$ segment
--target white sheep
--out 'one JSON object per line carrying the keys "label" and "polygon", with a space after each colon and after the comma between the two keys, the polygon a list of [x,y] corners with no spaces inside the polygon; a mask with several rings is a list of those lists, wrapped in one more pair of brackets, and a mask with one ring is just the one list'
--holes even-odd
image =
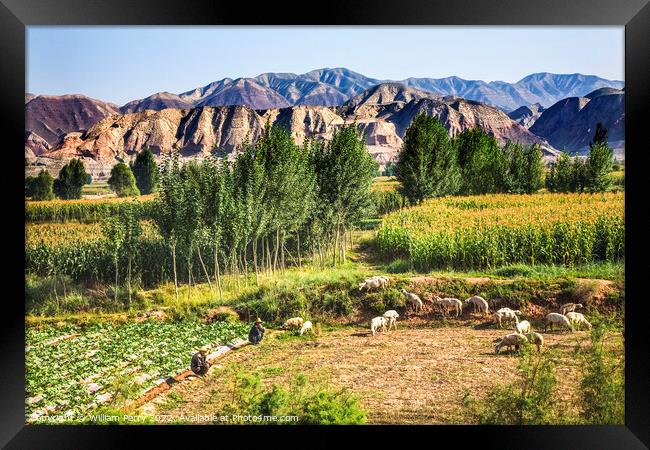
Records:
{"label": "white sheep", "polygon": [[561,314],[557,313],[550,313],[546,316],[545,331],[550,324],[551,331],[553,328],[553,324],[559,324],[573,331],[572,325],[567,317]]}
{"label": "white sheep", "polygon": [[304,322],[300,329],[299,334],[301,336],[306,332],[308,331],[313,333],[312,321],[307,321],[305,322]]}
{"label": "white sheep", "polygon": [[301,328],[304,322],[303,318],[299,317],[293,317],[284,322],[283,326],[281,327],[285,329],[292,328]]}
{"label": "white sheep", "polygon": [[386,325],[388,321],[387,317],[379,316],[374,318],[371,321],[371,331],[374,336],[376,334],[375,333],[380,326],[383,330],[381,331],[386,331]]}
{"label": "white sheep", "polygon": [[479,296],[473,296],[465,300],[465,303],[473,303],[474,312],[480,312],[485,314],[489,314],[489,306],[487,301],[483,298]]}
{"label": "white sheep", "polygon": [[406,296],[407,300],[407,304],[413,306],[416,313],[419,309],[421,312],[423,305],[423,303],[419,296],[415,294],[407,292],[405,289],[401,289],[401,292]]}
{"label": "white sheep", "polygon": [[396,322],[399,315],[395,310],[387,310],[382,316],[388,319],[388,330],[390,330],[392,325],[396,330]]}
{"label": "white sheep", "polygon": [[376,276],[375,278],[379,280],[382,284],[382,287],[385,288],[389,286],[390,282],[390,278],[387,276]]}
{"label": "white sheep", "polygon": [[525,335],[518,333],[513,333],[505,336],[494,346],[495,353],[499,354],[501,347],[508,347],[509,351],[514,345],[515,350],[519,350],[519,346],[529,341]]}
{"label": "white sheep", "polygon": [[574,312],[576,309],[583,308],[583,305],[578,303],[579,304],[573,303],[567,303],[563,305],[560,307],[561,314],[566,315],[567,312]]}
{"label": "white sheep", "polygon": [[449,309],[453,309],[456,313],[457,318],[462,312],[462,302],[455,298],[441,298],[435,295],[434,300],[442,309],[444,315],[448,315]]}
{"label": "white sheep", "polygon": [[583,314],[575,312],[569,312],[564,316],[570,321],[572,325],[580,325],[584,324],[585,325],[591,330],[592,326],[587,320]]}
{"label": "white sheep", "polygon": [[383,287],[383,281],[377,278],[370,278],[363,281],[365,282],[359,283],[359,290],[362,291],[364,290],[369,291],[373,289],[378,289],[382,287]]}
{"label": "white sheep", "polygon": [[516,323],[515,328],[516,332],[523,334],[530,333],[531,331],[531,326],[529,322],[530,321],[525,320],[520,322],[517,316],[515,314],[515,319]]}
{"label": "white sheep", "polygon": [[512,310],[509,308],[505,307],[496,311],[495,316],[495,321],[501,328],[503,319],[512,319],[517,320],[516,315],[522,313],[518,310]]}
{"label": "white sheep", "polygon": [[532,332],[525,334],[530,343],[536,345],[538,352],[541,351],[541,348],[544,344],[544,340],[543,336],[539,333],[535,332]]}

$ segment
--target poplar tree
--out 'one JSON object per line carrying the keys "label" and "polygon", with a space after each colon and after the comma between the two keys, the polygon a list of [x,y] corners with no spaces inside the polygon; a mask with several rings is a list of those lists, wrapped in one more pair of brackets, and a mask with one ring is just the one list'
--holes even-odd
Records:
{"label": "poplar tree", "polygon": [[400,184],[401,193],[413,204],[419,203],[426,198],[448,195],[457,193],[460,183],[460,174],[457,159],[456,150],[451,144],[447,131],[437,119],[421,111],[413,120],[406,132],[394,171],[396,177]]}

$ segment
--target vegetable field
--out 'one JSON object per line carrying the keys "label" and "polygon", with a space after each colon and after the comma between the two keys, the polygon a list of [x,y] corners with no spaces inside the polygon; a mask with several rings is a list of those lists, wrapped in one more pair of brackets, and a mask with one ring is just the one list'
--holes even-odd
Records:
{"label": "vegetable field", "polygon": [[386,216],[377,235],[378,247],[385,257],[407,257],[415,267],[425,270],[437,268],[486,268],[515,263],[533,264],[538,263],[571,265],[601,260],[617,261],[624,258],[624,192],[599,194],[572,194],[498,195],[444,198],[427,201],[419,206],[395,212]]}
{"label": "vegetable field", "polygon": [[86,412],[99,405],[112,400],[122,384],[138,386],[139,394],[188,368],[192,355],[199,347],[210,343],[222,345],[232,341],[236,337],[244,338],[250,325],[241,323],[217,322],[208,325],[197,322],[185,322],[179,323],[148,320],[141,322],[130,322],[121,324],[101,323],[92,324],[82,329],[75,325],[40,329],[28,328],[26,332],[26,418],[34,421],[46,411],[73,417],[83,416]]}

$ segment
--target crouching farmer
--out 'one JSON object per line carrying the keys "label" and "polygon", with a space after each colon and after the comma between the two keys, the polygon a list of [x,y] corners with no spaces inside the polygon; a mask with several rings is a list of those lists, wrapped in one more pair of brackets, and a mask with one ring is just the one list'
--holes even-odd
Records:
{"label": "crouching farmer", "polygon": [[258,317],[255,323],[252,327],[249,333],[248,339],[251,343],[256,345],[260,343],[264,335],[265,329],[262,325],[262,320]]}
{"label": "crouching farmer", "polygon": [[209,362],[205,359],[208,351],[208,346],[203,346],[205,347],[200,348],[198,352],[193,355],[191,362],[191,369],[195,374],[200,375],[204,375],[207,373],[210,366]]}

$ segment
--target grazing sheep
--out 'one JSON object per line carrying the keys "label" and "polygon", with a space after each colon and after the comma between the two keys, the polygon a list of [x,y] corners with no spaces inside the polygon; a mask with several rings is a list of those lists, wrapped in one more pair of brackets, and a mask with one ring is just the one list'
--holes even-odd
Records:
{"label": "grazing sheep", "polygon": [[567,303],[563,305],[560,307],[561,314],[566,315],[567,312],[574,312],[576,309],[583,308],[582,304],[571,303]]}
{"label": "grazing sheep", "polygon": [[480,312],[488,315],[489,310],[489,306],[487,301],[483,298],[479,296],[473,296],[465,300],[465,303],[473,303],[474,312]]}
{"label": "grazing sheep", "polygon": [[515,328],[516,332],[523,334],[530,333],[531,331],[531,327],[530,323],[526,320],[520,322],[517,316],[515,314],[515,319],[516,323]]}
{"label": "grazing sheep", "polygon": [[309,331],[313,333],[312,321],[307,321],[306,320],[300,329],[299,334],[301,337],[305,332]]}
{"label": "grazing sheep", "polygon": [[388,319],[388,330],[390,331],[392,325],[396,330],[396,322],[399,315],[395,310],[387,310],[382,316]]}
{"label": "grazing sheep", "polygon": [[383,284],[382,280],[373,277],[373,278],[366,279],[365,281],[359,284],[359,290],[361,291],[365,290],[368,291],[381,288]]}
{"label": "grazing sheep", "polygon": [[566,318],[570,321],[572,325],[580,325],[584,324],[585,325],[591,330],[592,326],[587,320],[583,314],[574,312],[569,312],[567,313],[566,314]]}
{"label": "grazing sheep", "polygon": [[460,300],[453,298],[441,298],[435,295],[434,300],[442,309],[444,315],[448,315],[449,309],[453,309],[456,313],[457,318],[462,312],[462,303]]}
{"label": "grazing sheep", "polygon": [[503,319],[513,319],[517,321],[516,315],[522,313],[518,310],[512,310],[506,307],[500,309],[495,313],[494,317],[495,319],[495,323],[499,323],[498,324],[501,328]]}
{"label": "grazing sheep", "polygon": [[539,333],[535,332],[532,332],[525,334],[530,343],[536,345],[538,352],[541,351],[541,348],[544,344],[544,340],[543,336]]}
{"label": "grazing sheep", "polygon": [[390,278],[387,276],[377,276],[373,278],[379,279],[382,284],[382,288],[385,288],[389,286],[390,282]]}
{"label": "grazing sheep", "polygon": [[374,336],[376,334],[375,333],[380,326],[383,330],[381,331],[386,331],[386,325],[388,321],[387,317],[379,316],[374,318],[371,321],[371,331]]}
{"label": "grazing sheep", "polygon": [[423,303],[419,296],[415,294],[407,292],[405,289],[401,289],[401,292],[406,296],[407,300],[407,304],[413,306],[415,310],[415,312],[421,311],[423,306]]}
{"label": "grazing sheep", "polygon": [[503,337],[494,347],[495,353],[499,354],[501,347],[508,347],[509,351],[514,346],[518,352],[520,345],[529,341],[525,335],[518,333],[513,333]]}
{"label": "grazing sheep", "polygon": [[294,328],[301,328],[304,322],[303,318],[299,317],[293,317],[284,322],[282,326],[283,329]]}
{"label": "grazing sheep", "polygon": [[503,303],[503,299],[493,298],[488,301],[490,308],[491,308],[494,310],[495,310]]}
{"label": "grazing sheep", "polygon": [[551,331],[553,328],[553,324],[559,324],[573,331],[573,328],[568,318],[562,314],[556,313],[550,313],[546,316],[545,331],[550,324]]}

